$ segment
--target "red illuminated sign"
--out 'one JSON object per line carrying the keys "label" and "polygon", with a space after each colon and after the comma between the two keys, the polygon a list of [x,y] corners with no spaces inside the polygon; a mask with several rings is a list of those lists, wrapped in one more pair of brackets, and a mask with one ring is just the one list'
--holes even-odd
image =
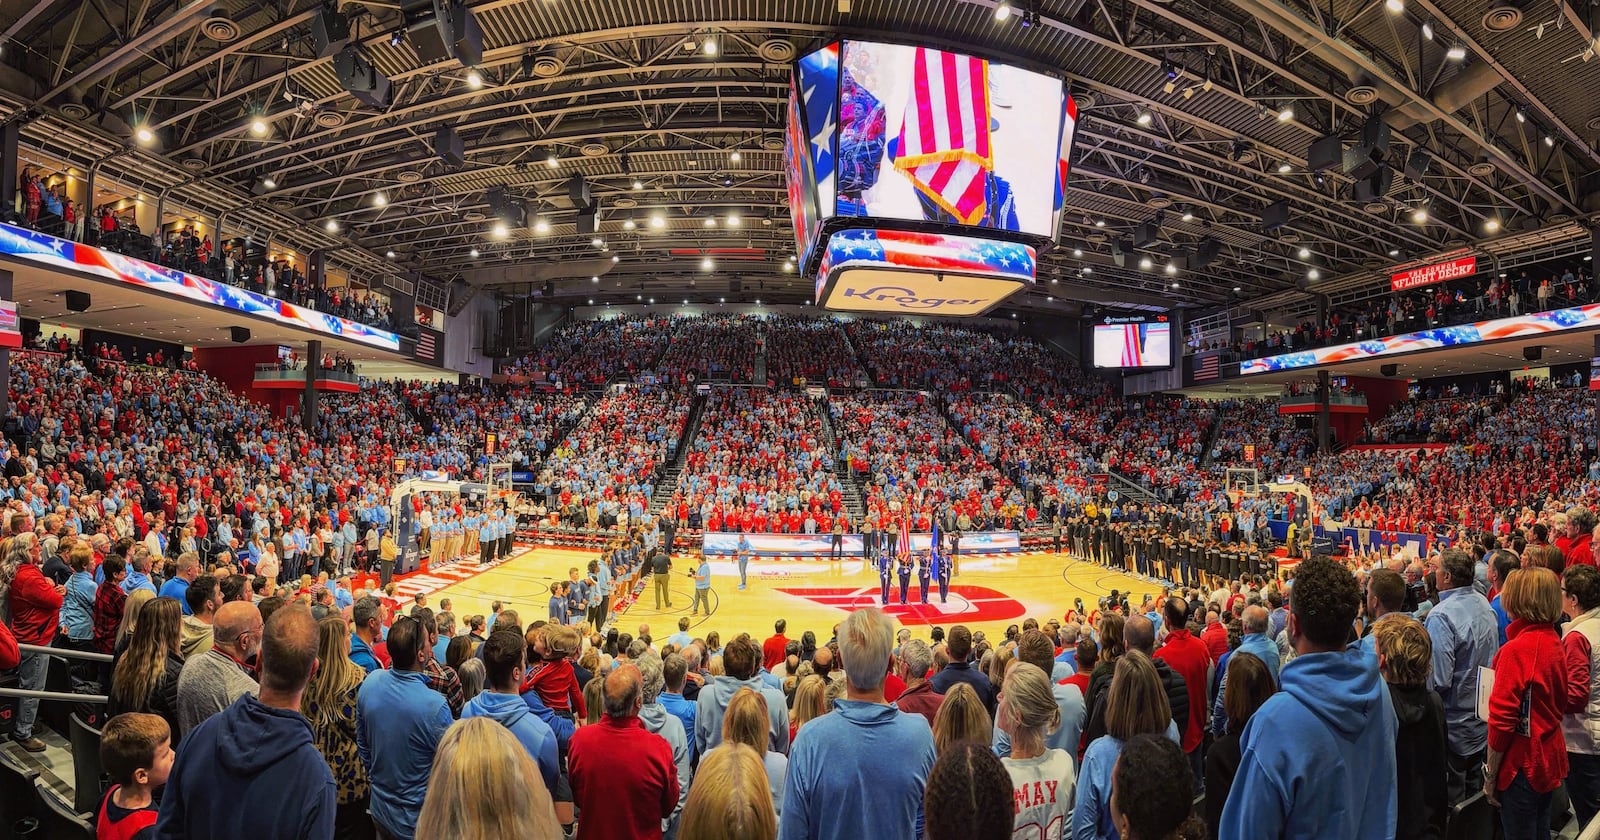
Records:
{"label": "red illuminated sign", "polygon": [[1467,256],[1445,262],[1419,267],[1396,273],[1391,276],[1392,291],[1401,291],[1424,286],[1439,282],[1471,276],[1476,272],[1476,256]]}

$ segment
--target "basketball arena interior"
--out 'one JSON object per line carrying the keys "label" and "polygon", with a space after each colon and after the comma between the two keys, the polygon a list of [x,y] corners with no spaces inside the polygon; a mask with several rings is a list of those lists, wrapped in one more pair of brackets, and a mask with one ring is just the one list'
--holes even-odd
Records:
{"label": "basketball arena interior", "polygon": [[1600,3],[1569,0],[325,0],[0,0],[0,838],[532,838],[1322,840],[1600,838],[1600,462],[1595,405],[1600,388],[1600,64]]}

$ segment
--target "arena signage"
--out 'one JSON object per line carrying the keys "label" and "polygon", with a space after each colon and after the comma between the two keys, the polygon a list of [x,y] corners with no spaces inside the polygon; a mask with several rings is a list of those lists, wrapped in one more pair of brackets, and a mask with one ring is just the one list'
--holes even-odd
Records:
{"label": "arena signage", "polygon": [[840,311],[951,316],[970,316],[984,313],[1015,294],[1034,280],[1037,255],[1032,247],[1018,243],[943,234],[854,229],[836,232],[828,240],[817,279],[818,302],[825,308]]}
{"label": "arena signage", "polygon": [[1392,291],[1401,291],[1433,284],[1439,282],[1470,276],[1477,272],[1476,256],[1467,256],[1440,263],[1419,267],[1396,273],[1391,276]]}

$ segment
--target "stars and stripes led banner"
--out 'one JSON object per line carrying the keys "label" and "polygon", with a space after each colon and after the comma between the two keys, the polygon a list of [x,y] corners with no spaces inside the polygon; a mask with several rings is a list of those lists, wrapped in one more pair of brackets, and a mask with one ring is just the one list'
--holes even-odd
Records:
{"label": "stars and stripes led banner", "polygon": [[990,309],[1034,281],[1037,259],[1035,249],[1024,244],[944,234],[858,228],[834,233],[829,239],[818,271],[817,300],[822,307],[836,310],[955,316],[977,315]]}
{"label": "stars and stripes led banner", "polygon": [[1308,368],[1317,366],[1387,357],[1419,351],[1464,346],[1507,339],[1540,337],[1579,330],[1600,329],[1600,303],[1539,313],[1426,330],[1319,349],[1294,352],[1240,362],[1241,375]]}
{"label": "stars and stripes led banner", "polygon": [[10,225],[0,224],[0,256],[7,256],[59,269],[71,270],[196,303],[207,304],[298,328],[395,352],[399,351],[399,335],[281,300],[102,249]]}

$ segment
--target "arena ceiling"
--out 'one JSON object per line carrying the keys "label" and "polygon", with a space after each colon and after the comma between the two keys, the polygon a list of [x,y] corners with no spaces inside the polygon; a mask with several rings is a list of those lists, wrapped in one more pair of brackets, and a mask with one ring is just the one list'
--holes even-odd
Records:
{"label": "arena ceiling", "polygon": [[[406,38],[397,1],[346,2],[356,40],[394,85],[391,107],[374,112],[343,91],[329,58],[316,56],[309,28],[322,0],[140,0],[123,4],[37,0],[0,10],[0,87],[11,119],[25,119],[24,142],[132,178],[184,205],[304,249],[337,248],[332,261],[364,275],[456,280],[515,293],[553,285],[559,296],[727,294],[727,276],[741,278],[742,297],[801,303],[811,290],[785,263],[794,250],[781,165],[781,142],[790,60],[839,34],[925,42],[969,50],[1066,76],[1082,108],[1060,246],[1045,261],[1027,308],[1070,308],[1070,301],[1205,305],[1294,298],[1377,280],[1388,266],[1468,246],[1492,254],[1585,239],[1600,162],[1600,83],[1592,8],[1555,0],[1012,0],[1010,19],[997,22],[993,0],[468,0],[485,34],[479,87],[455,60],[423,64]],[[1397,175],[1387,195],[1359,202],[1339,168],[1316,176],[1306,166],[1310,142],[1329,133],[1352,141],[1375,114],[1395,129],[1389,162],[1397,171],[1419,149],[1432,161],[1420,180]],[[484,192],[497,185],[541,208],[551,228],[492,236]],[[1150,271],[1113,265],[1108,242],[1166,208]],[[603,203],[604,252],[576,232],[565,181],[583,173]],[[1168,255],[1207,236],[1223,242],[1223,258],[1204,271],[1164,272]],[[453,126],[464,140],[466,165],[449,167],[433,151],[432,133]],[[1287,228],[1263,232],[1260,209],[1281,199],[1291,207]],[[154,129],[149,147],[132,140],[134,125]],[[700,267],[706,253],[717,257],[714,275]]]}

